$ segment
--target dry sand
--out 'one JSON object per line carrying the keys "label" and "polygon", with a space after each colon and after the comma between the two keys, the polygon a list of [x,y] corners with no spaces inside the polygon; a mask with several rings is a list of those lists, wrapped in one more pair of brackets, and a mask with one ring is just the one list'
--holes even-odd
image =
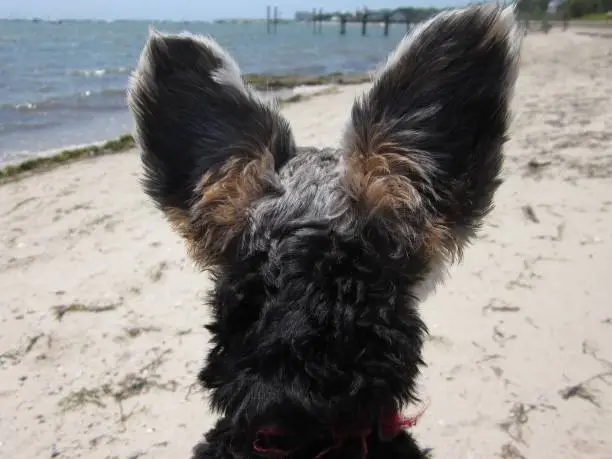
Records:
{"label": "dry sand", "polygon": [[[497,208],[480,236],[448,283],[421,308],[432,333],[424,355],[429,365],[422,378],[422,394],[431,399],[431,406],[413,432],[441,458],[612,458],[612,122],[612,39],[553,30],[549,35],[530,34],[524,44],[523,63],[516,96],[513,136],[507,147],[506,180],[497,197]],[[0,187],[0,458],[184,458],[214,420],[193,381],[205,355],[207,310],[201,303],[210,283],[186,258],[184,247],[138,188],[139,165],[136,154],[130,153],[80,162]],[[365,86],[341,87],[337,93],[288,106],[284,111],[293,124],[299,145],[336,146],[352,100]]]}

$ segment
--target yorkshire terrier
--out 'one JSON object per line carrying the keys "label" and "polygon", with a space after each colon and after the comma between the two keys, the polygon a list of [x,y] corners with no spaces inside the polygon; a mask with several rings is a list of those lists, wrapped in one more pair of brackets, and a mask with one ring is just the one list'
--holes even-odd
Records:
{"label": "yorkshire terrier", "polygon": [[441,13],[417,27],[399,43],[364,95],[354,102],[339,149],[297,148],[289,125],[275,105],[265,101],[243,81],[238,64],[213,39],[187,34],[167,35],[152,31],[130,83],[129,98],[144,170],[143,188],[186,242],[192,259],[211,273],[215,285],[211,296],[212,322],[207,326],[213,346],[198,377],[220,419],[193,451],[194,459],[289,457],[297,459],[426,459],[433,453],[418,445],[408,428],[413,423],[399,415],[405,406],[418,400],[416,388],[426,330],[417,306],[444,276],[447,265],[457,260],[491,208],[498,185],[510,115],[509,107],[518,72],[521,36],[512,6],[479,5]]}

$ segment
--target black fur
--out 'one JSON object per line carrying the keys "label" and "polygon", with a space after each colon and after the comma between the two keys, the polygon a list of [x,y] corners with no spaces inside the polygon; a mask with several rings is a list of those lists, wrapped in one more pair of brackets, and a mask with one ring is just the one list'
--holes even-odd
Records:
{"label": "black fur", "polygon": [[[250,436],[244,434],[244,430],[237,428],[226,419],[221,419],[205,436],[205,440],[195,447],[193,453],[193,459],[248,458],[254,458],[262,457],[252,453],[249,442]],[[374,435],[368,439],[367,448],[368,457],[374,459],[398,458],[413,459],[431,459],[431,450],[420,448],[409,433],[405,432],[390,441],[383,441]],[[304,425],[298,436],[300,442],[309,445],[302,450],[296,451],[291,457],[297,459],[312,459],[334,442],[333,438],[322,436],[317,437],[309,434],[312,426]],[[342,448],[330,448],[322,457],[326,459],[353,459],[362,457],[362,448],[358,440],[353,440],[344,444]]]}
{"label": "black fur", "polygon": [[420,182],[420,190],[431,207],[429,212],[444,216],[451,231],[473,234],[474,228],[490,210],[494,192],[499,184],[498,176],[502,163],[501,151],[508,127],[509,100],[516,79],[517,65],[515,44],[508,40],[508,26],[501,25],[503,10],[488,6],[461,11],[446,13],[430,22],[418,39],[406,39],[391,58],[385,70],[380,73],[372,88],[352,109],[351,126],[347,138],[348,148],[354,148],[383,131],[380,142],[397,145],[401,153],[412,156],[424,169],[423,176],[410,176],[412,182]]}
{"label": "black fur", "polygon": [[196,37],[152,35],[130,88],[130,105],[135,115],[145,170],[145,189],[195,249],[194,258],[213,269],[214,288],[210,300],[213,317],[208,327],[213,345],[198,380],[210,391],[212,407],[221,418],[194,451],[194,459],[248,458],[263,455],[254,447],[262,429],[271,427],[282,433],[281,438],[262,440],[298,459],[341,458],[427,459],[431,452],[418,446],[411,433],[403,431],[394,438],[383,438],[380,428],[386,416],[417,400],[416,385],[426,330],[417,307],[448,261],[447,253],[461,250],[490,209],[499,174],[508,123],[509,103],[518,65],[518,38],[512,11],[488,5],[471,7],[436,17],[401,44],[366,95],[355,103],[342,150],[295,148],[287,122],[240,81],[236,64],[213,41]]}
{"label": "black fur", "polygon": [[280,167],[294,151],[293,139],[288,124],[276,110],[262,102],[244,87],[219,84],[210,76],[225,64],[222,50],[209,47],[210,42],[191,35],[164,36],[153,32],[141,57],[136,84],[130,89],[130,105],[137,118],[137,138],[146,154],[142,157],[145,170],[145,190],[162,209],[175,208],[188,210],[194,195],[194,188],[205,173],[226,161],[236,150],[263,147],[269,149],[276,161],[276,167]]}

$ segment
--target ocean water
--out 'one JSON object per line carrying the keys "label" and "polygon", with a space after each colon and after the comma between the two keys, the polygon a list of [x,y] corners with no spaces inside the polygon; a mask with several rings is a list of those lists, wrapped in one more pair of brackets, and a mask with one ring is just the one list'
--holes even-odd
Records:
{"label": "ocean water", "polygon": [[125,90],[129,75],[135,65],[151,25],[162,31],[175,32],[186,31],[211,35],[237,59],[244,73],[279,75],[293,74],[322,75],[338,72],[352,73],[372,70],[395,46],[405,33],[405,25],[392,25],[388,37],[383,37],[382,28],[371,24],[366,37],[361,36],[359,27],[348,26],[346,36],[339,36],[339,25],[324,25],[322,35],[313,35],[311,24],[280,24],[276,35],[266,33],[266,24],[218,24],[199,22],[180,23],[125,21],[108,22],[96,21],[65,21],[60,23],[0,20],[0,163],[12,162],[66,147],[104,141],[131,131],[132,123],[126,107]]}

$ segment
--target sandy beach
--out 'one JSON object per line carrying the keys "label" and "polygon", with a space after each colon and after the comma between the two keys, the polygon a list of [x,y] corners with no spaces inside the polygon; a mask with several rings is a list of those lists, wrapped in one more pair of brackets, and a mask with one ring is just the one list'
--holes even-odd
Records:
{"label": "sandy beach", "polygon": [[[612,38],[553,30],[549,34],[531,33],[524,42],[521,72],[515,97],[512,139],[507,143],[504,182],[497,195],[496,208],[480,235],[446,284],[421,307],[431,333],[426,349],[421,394],[432,402],[414,432],[423,444],[434,448],[436,458],[489,459],[612,458],[612,94]],[[0,458],[189,458],[191,449],[215,419],[195,381],[207,348],[205,296],[210,285],[206,274],[198,272],[187,258],[183,244],[139,189],[140,167],[136,151],[76,162],[0,186]],[[355,84],[283,108],[291,122],[299,145],[337,146],[352,100],[368,86]]]}

